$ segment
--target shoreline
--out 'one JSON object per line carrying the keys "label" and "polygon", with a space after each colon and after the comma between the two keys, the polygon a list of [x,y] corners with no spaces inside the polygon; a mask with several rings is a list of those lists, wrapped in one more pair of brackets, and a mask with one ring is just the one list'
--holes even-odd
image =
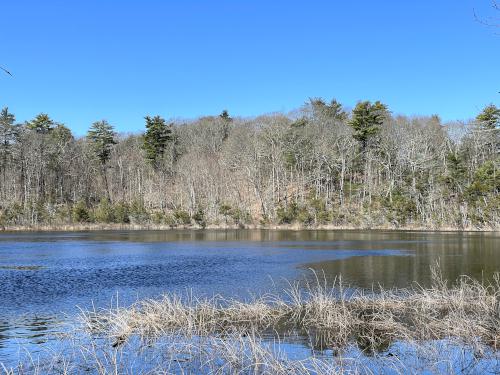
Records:
{"label": "shoreline", "polygon": [[471,227],[463,228],[448,226],[439,227],[413,226],[406,226],[396,227],[388,225],[371,226],[337,225],[325,224],[327,225],[307,226],[299,224],[272,224],[268,225],[252,224],[243,225],[229,224],[211,224],[204,227],[197,225],[181,225],[173,226],[162,224],[111,224],[83,223],[81,224],[65,224],[28,226],[24,225],[14,226],[6,226],[0,227],[0,233],[25,232],[75,232],[98,231],[161,231],[184,230],[261,230],[284,231],[339,231],[343,230],[354,231],[390,231],[445,232],[499,232],[500,228],[481,228]]}

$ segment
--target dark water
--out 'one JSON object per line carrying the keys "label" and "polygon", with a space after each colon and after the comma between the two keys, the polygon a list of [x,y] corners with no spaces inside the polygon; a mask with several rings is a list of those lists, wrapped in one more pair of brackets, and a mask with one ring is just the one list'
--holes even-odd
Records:
{"label": "dark water", "polygon": [[328,280],[340,274],[351,284],[368,288],[375,284],[404,287],[414,282],[427,286],[430,277],[429,266],[439,260],[444,277],[451,281],[463,273],[479,279],[487,279],[500,269],[500,235],[495,233],[347,231],[278,231],[256,230],[208,231],[180,231],[144,231],[69,233],[26,233],[0,234],[0,362],[16,359],[18,343],[38,344],[50,339],[48,333],[60,331],[62,322],[78,312],[77,305],[87,309],[93,305],[107,308],[113,304],[127,305],[143,297],[153,297],[165,292],[193,290],[196,294],[212,295],[216,293],[243,298],[253,294],[284,286],[284,279],[293,280],[308,274],[311,269],[325,274]]}

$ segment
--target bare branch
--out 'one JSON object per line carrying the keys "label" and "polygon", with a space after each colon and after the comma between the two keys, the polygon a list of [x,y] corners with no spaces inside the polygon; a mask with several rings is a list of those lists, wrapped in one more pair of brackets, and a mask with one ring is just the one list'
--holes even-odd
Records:
{"label": "bare branch", "polygon": [[12,76],[11,72],[4,68],[0,66],[1,71],[2,70],[6,73],[12,77],[13,75]]}
{"label": "bare branch", "polygon": [[[497,17],[480,17],[476,12],[475,8],[473,8],[474,17],[477,22],[486,26],[491,27],[500,27],[500,19]],[[491,6],[494,10],[499,11],[500,11],[500,5],[496,0],[492,0],[491,2]]]}

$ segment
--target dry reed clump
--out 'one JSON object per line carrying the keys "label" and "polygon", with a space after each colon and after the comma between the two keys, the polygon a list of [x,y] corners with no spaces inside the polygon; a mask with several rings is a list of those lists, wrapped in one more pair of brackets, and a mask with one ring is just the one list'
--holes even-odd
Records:
{"label": "dry reed clump", "polygon": [[130,336],[135,334],[144,339],[151,340],[170,334],[181,334],[187,337],[198,336],[206,336],[212,334],[227,334],[234,332],[263,330],[277,323],[286,311],[280,306],[276,306],[265,296],[248,303],[224,299],[218,296],[208,299],[200,300],[191,296],[187,299],[176,295],[166,295],[158,300],[149,299],[137,303],[129,308],[118,308],[103,312],[92,311],[82,312],[84,327],[91,333],[106,333],[108,337],[114,340],[114,345],[120,345]]}
{"label": "dry reed clump", "polygon": [[247,303],[217,297],[201,300],[191,297],[187,299],[174,295],[165,295],[162,299],[141,301],[129,308],[119,308],[104,312],[91,311],[81,315],[89,332],[103,334],[112,340],[115,347],[123,344],[130,337],[135,335],[144,341],[151,342],[166,335],[181,334],[188,337],[217,335],[221,336],[235,333],[259,335],[268,332],[283,334],[302,331],[315,340],[312,344],[334,349],[339,349],[353,342],[366,351],[380,350],[388,347],[394,341],[415,341],[449,339],[473,346],[480,352],[485,344],[495,351],[500,343],[500,279],[496,275],[492,283],[486,285],[466,277],[459,278],[454,285],[448,286],[439,273],[439,269],[434,268],[432,287],[426,289],[419,286],[403,290],[381,290],[376,293],[367,293],[345,287],[340,279],[329,286],[317,280],[304,286],[292,283],[282,296],[265,295]]}
{"label": "dry reed clump", "polygon": [[[435,267],[432,288],[417,287],[401,290],[380,290],[375,293],[345,287],[340,278],[330,285],[317,279],[312,282],[290,284],[281,295],[267,294],[246,302],[219,297],[200,299],[191,296],[165,295],[162,299],[141,301],[128,308],[114,308],[108,311],[94,310],[82,313],[84,332],[70,336],[70,342],[63,353],[51,354],[48,361],[30,360],[14,369],[3,369],[6,374],[85,373],[110,374],[200,374],[326,374],[416,373],[423,371],[434,373],[475,372],[500,372],[498,345],[500,340],[499,276],[487,285],[463,276],[450,287]],[[308,339],[312,349],[331,349],[334,356],[317,356],[306,349],[301,358],[294,358],[289,339],[294,336]]]}

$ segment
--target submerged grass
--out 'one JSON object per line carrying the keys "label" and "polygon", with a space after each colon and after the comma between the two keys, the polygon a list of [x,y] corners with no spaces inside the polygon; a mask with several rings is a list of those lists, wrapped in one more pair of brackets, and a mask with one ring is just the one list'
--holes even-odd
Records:
{"label": "submerged grass", "polygon": [[[498,352],[500,341],[500,278],[496,275],[491,283],[485,284],[464,276],[451,285],[442,278],[438,267],[433,267],[433,285],[427,289],[416,285],[408,289],[367,291],[349,288],[339,279],[329,285],[317,277],[313,282],[293,283],[282,293],[262,295],[246,302],[218,297],[200,299],[192,295],[183,296],[168,294],[159,299],[147,299],[127,308],[83,311],[80,317],[80,328],[87,339],[71,346],[71,350],[56,361],[52,360],[51,366],[58,362],[58,372],[73,373],[83,370],[100,374],[121,373],[311,374],[375,373],[389,371],[396,373],[417,372],[424,369],[434,372],[479,372],[500,370]],[[331,352],[330,358],[315,355],[314,351],[298,359],[291,358],[285,341],[292,336],[307,338],[311,348]],[[41,366],[31,366],[4,370],[8,373],[36,372]]]}

